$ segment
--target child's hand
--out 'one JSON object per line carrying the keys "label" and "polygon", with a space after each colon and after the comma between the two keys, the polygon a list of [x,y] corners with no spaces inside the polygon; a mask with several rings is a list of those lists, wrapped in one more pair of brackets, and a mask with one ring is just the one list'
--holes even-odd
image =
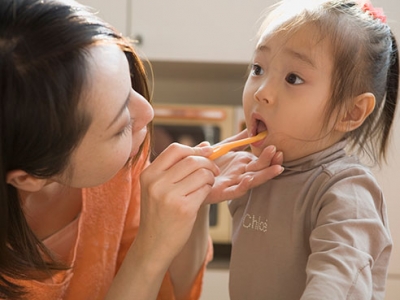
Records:
{"label": "child's hand", "polygon": [[147,240],[145,244],[149,247],[149,251],[158,250],[150,248],[155,247],[165,249],[170,253],[175,253],[184,245],[190,234],[199,209],[214,185],[215,177],[219,175],[219,170],[215,163],[207,158],[212,152],[212,147],[206,146],[190,147],[174,143],[158,156],[150,166],[144,170],[141,176],[141,222],[138,236]]}
{"label": "child's hand", "polygon": [[249,152],[243,151],[231,152],[215,160],[215,163],[219,166],[221,173],[215,180],[212,190],[206,199],[206,203],[215,203],[240,197],[245,194],[248,190],[261,184],[269,180],[282,173],[283,169],[281,165],[283,161],[283,157],[282,152],[276,152],[276,148],[274,146],[266,147],[258,158]]}

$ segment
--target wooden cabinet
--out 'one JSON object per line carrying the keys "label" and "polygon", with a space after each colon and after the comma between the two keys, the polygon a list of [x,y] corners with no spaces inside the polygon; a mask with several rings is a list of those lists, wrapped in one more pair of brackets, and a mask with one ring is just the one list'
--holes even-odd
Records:
{"label": "wooden cabinet", "polygon": [[250,61],[255,42],[254,38],[258,30],[260,18],[267,7],[276,2],[275,0],[199,0],[195,1],[181,0],[130,0],[131,15],[129,34],[133,37],[138,37],[142,42],[138,48],[149,60],[166,61],[185,61],[231,63],[246,63]]}
{"label": "wooden cabinet", "polygon": [[277,0],[199,0],[195,1],[181,0],[77,0],[83,4],[93,7],[103,19],[107,21],[124,34],[141,41],[137,48],[142,56],[153,61],[169,61],[235,63],[249,63],[255,43],[255,37],[264,12],[269,6],[277,2]]}

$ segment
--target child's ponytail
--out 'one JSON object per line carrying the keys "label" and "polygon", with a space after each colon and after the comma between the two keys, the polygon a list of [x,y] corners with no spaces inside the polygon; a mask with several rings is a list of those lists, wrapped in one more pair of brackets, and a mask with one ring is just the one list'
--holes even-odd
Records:
{"label": "child's ponytail", "polygon": [[381,145],[380,150],[380,156],[385,159],[388,146],[388,141],[390,136],[390,132],[394,119],[396,110],[398,93],[399,77],[399,56],[397,44],[395,37],[392,32],[391,37],[392,41],[392,45],[391,64],[388,71],[386,87],[386,98],[382,108],[381,116],[383,128],[382,133]]}

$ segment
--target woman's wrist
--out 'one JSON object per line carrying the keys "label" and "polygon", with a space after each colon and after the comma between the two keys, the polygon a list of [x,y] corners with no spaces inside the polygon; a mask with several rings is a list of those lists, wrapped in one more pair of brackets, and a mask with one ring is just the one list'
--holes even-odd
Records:
{"label": "woman's wrist", "polygon": [[169,251],[161,251],[162,247],[148,247],[147,243],[141,243],[140,238],[135,240],[127,254],[121,267],[117,274],[109,291],[106,299],[115,300],[132,299],[132,297],[139,300],[147,300],[156,299],[164,277],[171,262],[172,259],[162,254]]}
{"label": "woman's wrist", "polygon": [[195,223],[190,237],[182,250],[175,258],[170,266],[169,270],[174,287],[176,299],[185,299],[190,291],[199,272],[204,265],[209,245],[209,205],[202,205],[199,209]]}

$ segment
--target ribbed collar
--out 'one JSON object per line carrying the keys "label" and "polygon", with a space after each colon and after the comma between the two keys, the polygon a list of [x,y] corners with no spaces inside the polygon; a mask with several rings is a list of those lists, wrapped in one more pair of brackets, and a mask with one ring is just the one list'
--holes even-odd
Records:
{"label": "ribbed collar", "polygon": [[333,161],[339,158],[346,156],[346,152],[344,148],[348,145],[346,140],[342,140],[328,148],[323,150],[301,158],[296,160],[284,163],[283,166],[285,169],[283,173],[279,176],[291,175],[295,173],[307,171],[313,169],[322,165]]}

